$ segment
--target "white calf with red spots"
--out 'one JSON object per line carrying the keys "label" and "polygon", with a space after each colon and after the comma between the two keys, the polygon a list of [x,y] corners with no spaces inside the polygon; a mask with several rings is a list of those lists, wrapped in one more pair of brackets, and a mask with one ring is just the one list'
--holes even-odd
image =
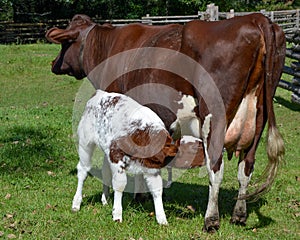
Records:
{"label": "white calf with red spots", "polygon": [[[77,166],[78,172],[78,184],[76,193],[74,197],[72,207],[73,211],[79,211],[82,200],[82,192],[83,184],[91,168],[91,159],[95,146],[100,147],[104,152],[106,156],[105,165],[110,167],[111,173],[107,172],[106,177],[112,179],[112,186],[114,191],[113,216],[113,220],[122,222],[122,205],[121,201],[123,192],[127,183],[126,172],[134,174],[143,174],[148,187],[153,197],[157,222],[164,225],[168,223],[165,214],[162,201],[162,179],[159,173],[159,169],[166,165],[165,158],[168,156],[176,156],[177,148],[172,142],[172,140],[163,123],[157,115],[147,107],[142,106],[132,99],[124,95],[97,90],[96,95],[89,100],[84,113],[78,127],[79,147],[79,154],[80,160]],[[102,202],[106,203],[105,195],[102,195]]]}

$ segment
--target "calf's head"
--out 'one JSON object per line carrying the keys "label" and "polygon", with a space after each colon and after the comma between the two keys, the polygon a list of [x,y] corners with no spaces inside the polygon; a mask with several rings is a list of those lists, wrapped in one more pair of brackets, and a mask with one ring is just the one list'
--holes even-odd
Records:
{"label": "calf's head", "polygon": [[199,138],[197,138],[190,136],[183,136],[181,139],[176,141],[176,144],[178,148],[178,151],[174,159],[170,165],[176,168],[184,168],[182,169],[197,167],[205,165],[205,156],[204,152],[203,143]]}
{"label": "calf's head", "polygon": [[62,47],[60,53],[52,63],[52,72],[56,74],[67,74],[73,76],[77,79],[83,79],[86,75],[82,68],[83,49],[86,36],[90,30],[94,27],[95,23],[93,23],[89,17],[85,15],[75,15],[69,25],[66,29],[52,28],[48,30],[46,34],[46,38],[51,42],[57,44],[61,44]]}
{"label": "calf's head", "polygon": [[150,168],[162,168],[168,164],[168,157],[174,157],[178,150],[176,145],[171,142],[173,142],[171,137],[166,131],[162,130],[157,132],[153,133],[145,131],[135,131],[133,134],[119,138],[113,141],[110,147],[110,160],[115,163],[119,162],[125,155],[130,157],[132,161],[138,161],[144,166]]}

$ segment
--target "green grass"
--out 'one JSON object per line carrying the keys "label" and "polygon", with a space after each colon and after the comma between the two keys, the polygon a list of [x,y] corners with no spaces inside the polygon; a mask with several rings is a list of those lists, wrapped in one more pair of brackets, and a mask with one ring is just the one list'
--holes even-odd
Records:
{"label": "green grass", "polygon": [[[281,166],[274,184],[270,192],[257,202],[249,204],[249,216],[246,228],[229,224],[229,222],[238,185],[236,177],[237,173],[237,160],[225,161],[225,175],[220,194],[221,229],[213,235],[202,232],[208,192],[207,178],[198,178],[199,169],[187,171],[169,189],[165,190],[166,195],[165,206],[169,227],[158,226],[154,217],[148,216],[153,210],[152,201],[147,201],[144,205],[133,203],[131,194],[124,194],[123,204],[124,208],[123,223],[114,223],[111,216],[112,204],[111,199],[108,206],[102,207],[99,195],[102,189],[101,181],[91,177],[87,179],[84,190],[84,198],[81,211],[75,214],[71,212],[71,202],[77,185],[76,168],[78,158],[72,135],[72,113],[75,96],[82,83],[70,77],[53,75],[50,71],[50,64],[60,49],[58,45],[38,44],[34,45],[20,45],[0,46],[0,204],[0,239],[18,238],[23,239],[222,239],[300,239],[300,231],[300,107],[290,102],[290,92],[278,88],[275,99],[275,109],[279,128],[284,137],[286,145],[286,163]],[[266,163],[265,145],[261,143],[258,151],[254,179],[258,177]],[[191,205],[197,210],[193,212],[186,208]]]}

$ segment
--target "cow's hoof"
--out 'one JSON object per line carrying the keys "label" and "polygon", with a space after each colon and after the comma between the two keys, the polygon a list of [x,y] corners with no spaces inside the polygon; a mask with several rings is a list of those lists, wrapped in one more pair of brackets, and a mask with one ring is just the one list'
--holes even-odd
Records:
{"label": "cow's hoof", "polygon": [[243,226],[246,226],[247,216],[243,215],[244,216],[235,215],[233,216],[232,217],[230,221],[231,225],[232,224]]}
{"label": "cow's hoof", "polygon": [[205,220],[205,224],[203,228],[203,232],[211,233],[215,233],[220,227],[220,223],[219,218],[215,217],[211,217],[206,219]]}

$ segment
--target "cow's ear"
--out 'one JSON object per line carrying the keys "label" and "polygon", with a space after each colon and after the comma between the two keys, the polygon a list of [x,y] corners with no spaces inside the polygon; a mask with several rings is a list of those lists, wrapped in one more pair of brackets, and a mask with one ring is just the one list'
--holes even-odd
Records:
{"label": "cow's ear", "polygon": [[57,28],[52,28],[47,31],[46,36],[47,40],[53,43],[59,44],[67,41],[72,42],[70,41],[75,41],[79,35],[79,31],[69,30],[65,30]]}

